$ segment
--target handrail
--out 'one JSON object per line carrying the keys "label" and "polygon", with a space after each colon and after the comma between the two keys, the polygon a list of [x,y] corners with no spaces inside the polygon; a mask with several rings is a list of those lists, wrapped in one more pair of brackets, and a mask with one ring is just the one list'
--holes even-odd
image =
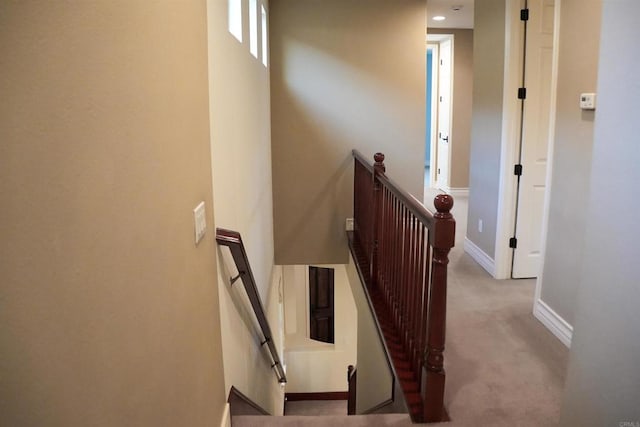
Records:
{"label": "handrail", "polygon": [[[356,262],[366,274],[365,282],[386,341],[391,342],[394,371],[403,372],[399,379],[407,401],[412,420],[420,422],[439,422],[447,419],[443,401],[445,381],[444,360],[448,253],[454,245],[455,223],[450,211],[453,206],[453,197],[443,194],[436,196],[434,203],[437,212],[433,214],[385,174],[384,154],[376,152],[372,166],[359,151],[353,150],[354,164],[354,229],[350,243]],[[422,382],[425,388],[420,392]]]}
{"label": "handrail", "polygon": [[[404,190],[402,187],[389,177],[388,177],[383,170],[378,177],[381,182],[394,193],[394,195],[400,199],[415,216],[423,222],[431,226],[433,219],[433,214],[420,202],[412,195]],[[352,152],[354,158],[356,159],[373,174],[374,172],[374,168],[358,150],[353,149]],[[384,160],[384,155],[382,159]]]}
{"label": "handrail", "polygon": [[271,367],[275,368],[279,383],[286,383],[286,376],[274,344],[272,338],[272,333],[265,314],[265,311],[259,296],[256,284],[242,240],[239,232],[218,228],[216,230],[216,240],[218,244],[229,247],[238,271],[238,276],[231,278],[231,285],[238,279],[241,279],[255,315],[261,328],[264,339],[261,343],[261,345],[267,344],[269,350],[273,361]]}

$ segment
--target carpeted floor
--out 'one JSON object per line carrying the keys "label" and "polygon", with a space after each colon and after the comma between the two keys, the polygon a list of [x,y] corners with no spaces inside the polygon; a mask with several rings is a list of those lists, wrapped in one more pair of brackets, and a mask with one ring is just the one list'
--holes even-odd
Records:
{"label": "carpeted floor", "polygon": [[299,415],[303,416],[322,415],[347,415],[347,400],[311,400],[309,401],[287,401],[285,404],[285,415],[290,416],[295,416]]}
{"label": "carpeted floor", "polygon": [[[569,350],[532,316],[535,280],[495,280],[463,251],[463,243],[466,230],[467,200],[463,197],[457,197],[453,211],[457,223],[456,246],[450,254],[447,335],[445,362],[447,378],[445,401],[451,420],[446,426],[556,426],[558,422]],[[407,415],[398,414],[359,416],[339,416],[235,417],[233,426],[391,426],[398,427],[411,425]],[[433,197],[437,192],[429,191],[426,206],[432,206]]]}
{"label": "carpeted floor", "polygon": [[[453,212],[457,222],[456,245],[450,255],[446,359],[447,383],[445,399],[449,413],[455,425],[500,426],[555,426],[558,422],[569,350],[532,316],[535,280],[495,280],[462,249],[466,232],[467,198],[457,197]],[[433,191],[428,196],[432,201]]]}

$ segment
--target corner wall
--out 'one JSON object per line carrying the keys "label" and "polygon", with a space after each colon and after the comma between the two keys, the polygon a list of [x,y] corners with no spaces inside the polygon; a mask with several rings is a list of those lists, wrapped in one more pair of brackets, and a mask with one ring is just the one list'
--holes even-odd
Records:
{"label": "corner wall", "polygon": [[[473,93],[470,158],[469,163],[469,201],[467,238],[493,260],[495,257],[497,221],[500,184],[500,168],[503,113],[503,100],[505,53],[505,0],[484,0],[475,4],[474,11],[474,41],[473,52],[474,62]],[[480,219],[484,222],[483,232],[479,232],[475,226]]]}
{"label": "corner wall", "polygon": [[197,247],[194,243],[193,208],[204,200],[209,224],[213,221],[208,105],[206,2],[97,1],[85,2],[0,2],[0,169],[0,382],[0,411],[3,425],[27,426],[134,425],[161,426],[210,426],[219,424],[225,407],[214,239],[210,229]]}
{"label": "corner wall", "polygon": [[388,174],[419,199],[423,196],[425,146],[425,24],[426,0],[374,0],[363,2],[336,0],[271,0],[272,90],[272,123],[275,236],[275,254],[277,264],[347,264],[348,254],[344,220],[352,215],[353,161],[350,150],[357,148],[370,159],[377,150],[386,153]]}
{"label": "corner wall", "polygon": [[597,92],[597,79],[602,0],[561,0],[561,8],[555,137],[553,153],[548,228],[542,275],[540,281],[542,301],[561,318],[573,326],[583,257],[583,238],[586,228],[586,212],[590,189],[590,176],[595,118],[598,112],[580,110],[579,97],[581,92]]}
{"label": "corner wall", "polygon": [[640,227],[637,216],[640,206],[638,192],[640,153],[638,142],[640,109],[637,100],[640,95],[640,85],[637,78],[640,68],[637,44],[640,34],[636,19],[640,14],[640,3],[634,0],[603,0],[598,75],[598,98],[595,123],[590,186],[591,190],[586,209],[584,248],[575,318],[575,333],[570,353],[569,368],[560,422],[564,426],[638,425],[640,421],[640,371],[637,366],[640,352],[640,310],[638,310],[640,265],[637,258]]}
{"label": "corner wall", "polygon": [[[263,305],[272,309],[267,314],[269,319],[277,319],[280,305],[270,303],[276,295],[281,282],[281,269],[273,267],[273,210],[272,205],[269,82],[269,69],[264,67],[260,58],[254,58],[249,51],[248,2],[243,0],[244,22],[243,44],[227,31],[227,1],[209,0],[208,5],[211,148],[211,161],[213,168],[213,188],[216,195],[214,227],[228,228],[241,233]],[[218,279],[226,394],[233,386],[274,415],[282,414],[284,394],[270,365],[271,360],[260,344],[263,338],[240,281],[232,287],[229,279],[236,270],[225,248],[216,250],[220,264]],[[275,342],[279,344],[281,331],[278,325],[271,324]]]}

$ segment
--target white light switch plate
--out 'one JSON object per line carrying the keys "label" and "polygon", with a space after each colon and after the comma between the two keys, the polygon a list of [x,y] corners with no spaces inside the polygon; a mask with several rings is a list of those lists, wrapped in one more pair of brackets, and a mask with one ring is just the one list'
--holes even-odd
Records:
{"label": "white light switch plate", "polygon": [[596,106],[596,94],[594,93],[582,93],[580,96],[580,108],[584,110],[595,110]]}
{"label": "white light switch plate", "polygon": [[195,243],[197,244],[201,241],[205,234],[206,230],[206,225],[205,204],[203,200],[193,211],[194,215],[195,237]]}
{"label": "white light switch plate", "polygon": [[346,231],[354,231],[354,219],[352,218],[347,218],[346,221],[345,228],[346,226]]}

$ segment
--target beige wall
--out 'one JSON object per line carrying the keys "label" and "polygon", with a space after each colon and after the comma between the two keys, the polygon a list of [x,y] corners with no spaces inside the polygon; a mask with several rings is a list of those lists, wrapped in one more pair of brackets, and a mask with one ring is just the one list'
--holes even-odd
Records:
{"label": "beige wall", "polygon": [[0,192],[2,203],[0,214],[0,410],[3,426],[218,425],[222,416],[224,397],[213,230],[195,247],[192,209],[204,199],[209,225],[213,220],[208,111],[206,8],[204,2],[93,1],[89,2],[1,2],[0,9]]}
{"label": "beige wall", "polygon": [[562,0],[561,7],[556,121],[552,171],[548,230],[541,289],[541,299],[569,323],[573,324],[580,277],[583,245],[575,243],[582,241],[585,229],[586,211],[589,194],[595,112],[580,110],[578,101],[581,92],[597,92],[597,75],[602,0]]}
{"label": "beige wall", "polygon": [[[238,42],[227,30],[227,2],[208,0],[211,145],[211,160],[213,168],[213,188],[216,195],[215,212],[215,226],[239,231],[242,236],[263,304],[271,309],[267,317],[277,319],[277,311],[281,310],[281,303],[271,304],[281,280],[281,270],[273,267],[273,219],[271,173],[270,107],[269,98],[269,69],[249,53],[248,14],[244,14],[244,43]],[[217,255],[221,266],[218,276],[226,392],[233,386],[273,414],[282,414],[284,394],[270,365],[271,359],[259,345],[263,337],[256,323],[244,290],[238,281],[232,288],[229,278],[236,270],[229,258],[222,256],[229,251],[220,249]],[[275,343],[280,341],[281,327],[271,323]],[[248,9],[248,2],[243,1],[244,11]]]}
{"label": "beige wall", "polygon": [[[638,195],[640,152],[638,142],[640,109],[637,100],[640,95],[640,88],[637,77],[640,73],[640,61],[637,44],[640,34],[636,19],[640,14],[640,3],[634,0],[603,0],[598,75],[598,95],[593,142],[590,193],[586,207],[584,239],[576,242],[573,248],[581,246],[582,261],[575,319],[574,336],[570,353],[569,369],[559,426],[607,426],[637,425],[640,420],[640,372],[638,368],[640,349],[640,288],[638,284],[640,265],[637,260],[638,248],[640,199]],[[598,5],[590,1],[582,9],[599,9]]]}
{"label": "beige wall", "polygon": [[474,43],[473,54],[474,58],[473,99],[472,106],[473,110],[469,167],[469,199],[468,224],[476,225],[481,218],[484,225],[482,234],[474,225],[467,228],[467,238],[492,258],[495,253],[495,245],[498,208],[503,110],[504,65],[505,57],[505,0],[484,0],[476,3],[474,10]]}
{"label": "beige wall", "polygon": [[308,278],[308,266],[284,266],[284,294],[294,294],[294,298],[285,300],[290,304],[285,304],[285,312],[286,320],[297,325],[293,331],[285,336],[285,354],[288,378],[286,393],[330,392],[347,391],[346,373],[348,365],[356,365],[357,335],[358,325],[356,307],[344,265],[317,265],[315,266],[334,269],[334,315],[335,344],[330,344],[308,339],[307,326],[309,321]]}
{"label": "beige wall", "polygon": [[438,29],[428,28],[428,34],[454,34],[454,76],[452,118],[452,130],[450,138],[451,160],[449,187],[454,188],[469,188],[469,157],[471,134],[473,79],[473,29]]}
{"label": "beige wall", "polygon": [[301,264],[318,263],[345,264],[348,257],[345,233],[345,218],[352,216],[352,148],[358,148],[369,158],[377,151],[386,153],[388,173],[415,196],[422,198],[425,149],[425,0],[349,2],[338,0],[271,0],[272,101],[275,256],[278,264]]}

